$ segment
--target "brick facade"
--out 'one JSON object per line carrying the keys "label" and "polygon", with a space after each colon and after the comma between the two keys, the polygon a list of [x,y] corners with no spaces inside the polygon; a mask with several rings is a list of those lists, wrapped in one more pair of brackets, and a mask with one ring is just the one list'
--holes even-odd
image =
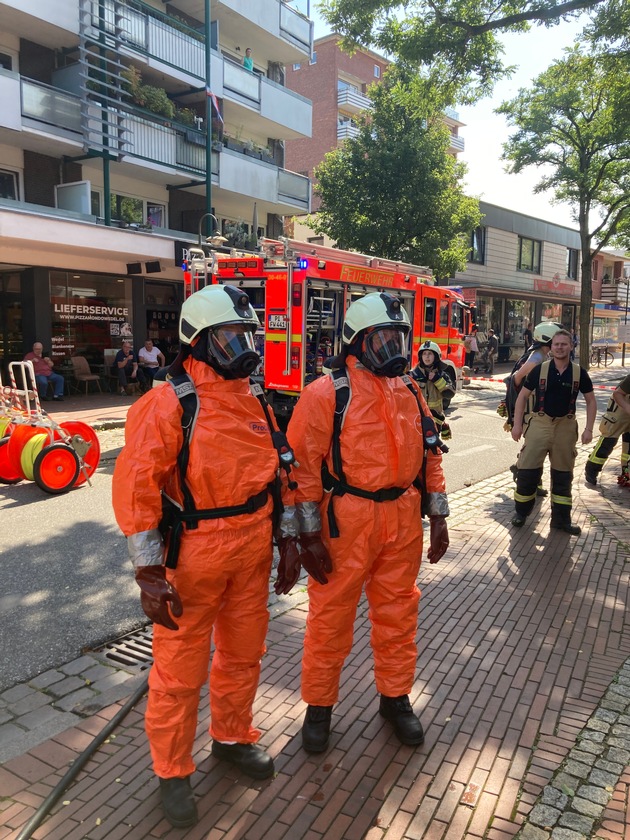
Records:
{"label": "brick facade", "polygon": [[[313,177],[313,170],[323,159],[326,153],[337,147],[337,126],[338,122],[337,85],[339,77],[353,83],[365,94],[370,84],[379,80],[389,64],[387,60],[370,51],[358,51],[351,55],[342,52],[339,46],[339,35],[330,35],[315,41],[314,46],[316,58],[314,63],[303,62],[298,69],[290,65],[286,68],[286,86],[310,99],[313,104],[312,138],[287,141],[285,145],[285,167],[290,170]],[[319,199],[314,195],[311,210],[316,211],[319,206]]]}

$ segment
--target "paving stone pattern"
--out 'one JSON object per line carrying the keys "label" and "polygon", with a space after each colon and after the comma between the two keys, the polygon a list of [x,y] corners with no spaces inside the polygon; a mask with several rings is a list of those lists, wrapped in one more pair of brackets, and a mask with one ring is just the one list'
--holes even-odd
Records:
{"label": "paving stone pattern", "polygon": [[[524,529],[511,528],[513,481],[508,472],[451,495],[451,549],[439,564],[422,566],[418,674],[411,699],[426,728],[426,744],[416,749],[400,745],[380,715],[373,681],[367,606],[362,602],[357,614],[354,646],[343,673],[339,703],[334,707],[331,746],[323,755],[310,756],[301,749],[300,730],[305,707],[299,695],[300,660],[307,602],[303,589],[274,603],[255,714],[264,746],[274,756],[277,773],[271,781],[253,782],[210,756],[207,692],[203,692],[195,756],[199,768],[192,778],[201,817],[200,824],[186,831],[171,829],[162,817],[143,727],[144,699],[96,754],[33,837],[38,840],[196,838],[398,840],[523,837],[528,840],[630,837],[628,798],[630,786],[630,734],[629,535],[625,532],[629,492],[615,487],[612,463],[604,473],[603,490],[575,482],[575,520],[584,530],[578,539],[549,529],[549,502],[543,498]],[[13,839],[77,756],[120,708],[118,701],[83,718],[73,706],[71,726],[24,750],[0,766],[0,840]],[[41,685],[16,686],[0,698],[9,719],[2,726],[23,726],[10,715],[28,700],[34,715],[83,689],[75,681],[97,664],[91,660],[41,675]],[[28,699],[40,691],[55,700],[41,707]]]}

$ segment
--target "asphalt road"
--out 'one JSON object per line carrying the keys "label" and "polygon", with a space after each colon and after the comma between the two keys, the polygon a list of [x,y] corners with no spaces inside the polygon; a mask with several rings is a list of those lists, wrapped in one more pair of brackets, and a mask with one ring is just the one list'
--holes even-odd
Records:
{"label": "asphalt road", "polygon": [[[119,637],[146,623],[126,551],[126,544],[115,523],[111,506],[113,462],[102,465],[92,477],[92,487],[84,485],[63,496],[48,496],[32,482],[0,487],[0,614],[2,623],[0,637],[0,692],[39,673],[79,657],[82,651]],[[505,387],[499,383],[480,383],[456,396],[447,415],[454,434],[443,463],[450,493],[477,482],[507,469],[514,460],[519,447],[503,429],[503,421],[495,412]],[[601,411],[610,394],[596,390]],[[584,419],[582,406],[579,417],[582,428]],[[119,436],[120,432],[101,433]]]}

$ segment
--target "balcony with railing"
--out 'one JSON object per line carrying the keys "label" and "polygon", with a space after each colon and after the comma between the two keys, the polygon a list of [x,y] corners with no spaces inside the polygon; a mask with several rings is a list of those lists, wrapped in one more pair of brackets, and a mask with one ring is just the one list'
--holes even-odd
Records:
{"label": "balcony with railing", "polygon": [[337,126],[337,140],[342,141],[350,138],[354,138],[358,136],[360,130],[359,127],[351,123],[345,123]]}
{"label": "balcony with railing", "polygon": [[359,91],[348,87],[337,91],[337,106],[350,113],[357,114],[371,109],[372,105],[372,100],[367,96]]}
{"label": "balcony with railing", "polygon": [[[203,36],[193,28],[136,0],[125,2],[117,0],[85,0],[88,9],[83,13],[83,31],[86,38],[100,48],[103,35],[107,47],[117,55],[142,56],[143,74],[149,75],[153,71],[199,88],[205,81],[205,45]],[[311,135],[311,101],[258,73],[251,73],[232,60],[221,55],[217,48],[218,44],[213,43],[211,67],[212,89],[216,96],[225,99],[227,108],[232,103],[242,112],[234,120],[246,125],[248,118],[261,116],[269,123],[261,132],[288,140]],[[80,84],[76,81],[67,83],[69,89],[78,92]],[[64,72],[68,77],[72,68],[64,68]]]}
{"label": "balcony with railing", "polygon": [[[176,71],[182,71],[200,79],[205,79],[205,35],[203,25],[196,28],[139,0],[83,0],[82,30],[85,36],[123,53],[138,52]],[[260,46],[258,52],[267,51],[270,59],[284,63],[300,60],[311,51],[311,22],[288,4],[277,0],[239,0],[230,0],[229,11],[221,1],[213,11],[218,17],[213,23],[218,24],[224,43],[240,43],[249,39]],[[283,39],[292,45],[284,56],[282,43],[276,44],[271,36]],[[217,28],[213,27],[213,49],[219,48],[216,39]]]}
{"label": "balcony with railing", "polygon": [[[22,79],[22,118],[44,135],[55,136],[61,131],[74,133],[77,142],[82,141],[85,150],[107,153],[121,161],[152,169],[155,182],[173,183],[198,178],[201,186],[205,182],[206,136],[204,131],[153,115],[139,108],[106,102],[101,103],[95,98],[82,100],[77,96],[28,79]],[[257,158],[216,147],[212,152],[211,168],[216,184],[229,192],[250,196],[273,205],[279,214],[309,209],[310,189],[309,179]]]}
{"label": "balcony with railing", "polygon": [[457,135],[452,134],[450,138],[450,143],[449,150],[453,150],[457,152],[463,152],[465,148],[465,142],[464,138]]}
{"label": "balcony with railing", "polygon": [[313,25],[309,17],[309,4],[302,2],[284,2],[284,0],[219,0],[213,7],[213,13],[218,20],[222,42],[238,44],[249,43],[257,54],[267,54],[270,59],[286,64],[301,61],[311,53],[313,37]]}

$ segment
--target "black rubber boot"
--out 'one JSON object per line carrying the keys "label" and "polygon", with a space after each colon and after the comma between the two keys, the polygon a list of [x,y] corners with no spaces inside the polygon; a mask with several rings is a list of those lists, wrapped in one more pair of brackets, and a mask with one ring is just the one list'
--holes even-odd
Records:
{"label": "black rubber boot", "polygon": [[196,804],[190,783],[190,777],[180,778],[159,779],[161,800],[164,813],[166,818],[171,825],[178,828],[188,827],[197,823],[198,817]]}
{"label": "black rubber boot", "polygon": [[597,477],[600,471],[597,465],[589,461],[587,461],[585,465],[585,480],[588,484],[595,485],[597,484]]}
{"label": "black rubber boot", "polygon": [[571,508],[565,505],[553,505],[550,526],[553,529],[561,530],[571,535],[576,536],[581,535],[581,528],[571,524]]}
{"label": "black rubber boot", "polygon": [[525,524],[526,518],[525,516],[519,514],[515,514],[510,523],[515,526],[520,528]]}
{"label": "black rubber boot", "polygon": [[325,751],[328,746],[330,733],[332,706],[324,706],[308,705],[302,728],[302,745],[305,750],[310,753],[319,753]]}
{"label": "black rubber boot", "polygon": [[414,713],[407,694],[397,697],[388,697],[381,694],[379,712],[382,716],[393,724],[394,731],[400,742],[407,745],[421,745],[424,741],[424,732],[419,719]]}
{"label": "black rubber boot", "polygon": [[260,747],[254,744],[227,744],[213,740],[211,749],[212,755],[219,759],[227,761],[235,765],[244,773],[254,779],[265,779],[271,777],[274,772],[274,764],[272,758]]}

